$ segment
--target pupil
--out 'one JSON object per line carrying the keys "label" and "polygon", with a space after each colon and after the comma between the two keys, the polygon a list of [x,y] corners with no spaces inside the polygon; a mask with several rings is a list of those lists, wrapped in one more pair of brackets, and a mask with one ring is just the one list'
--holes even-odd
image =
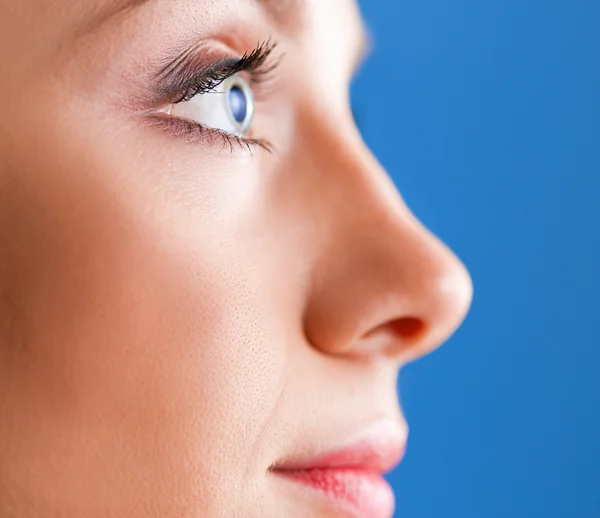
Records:
{"label": "pupil", "polygon": [[233,86],[229,93],[229,98],[230,110],[233,117],[237,122],[241,124],[245,122],[248,111],[248,101],[244,92],[239,86]]}

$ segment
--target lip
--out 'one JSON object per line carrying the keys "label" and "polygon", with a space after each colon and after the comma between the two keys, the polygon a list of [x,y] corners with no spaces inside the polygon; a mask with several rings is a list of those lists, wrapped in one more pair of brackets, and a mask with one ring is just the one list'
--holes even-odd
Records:
{"label": "lip", "polygon": [[401,462],[406,449],[406,434],[401,426],[395,422],[385,421],[365,430],[343,445],[336,447],[310,458],[296,459],[284,462],[271,469],[275,474],[317,492],[335,507],[356,518],[389,518],[394,514],[395,500],[392,489],[383,476]]}

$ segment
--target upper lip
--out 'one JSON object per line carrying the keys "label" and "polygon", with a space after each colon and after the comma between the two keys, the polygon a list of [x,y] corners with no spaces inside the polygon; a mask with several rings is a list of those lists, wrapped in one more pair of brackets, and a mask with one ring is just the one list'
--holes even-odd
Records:
{"label": "upper lip", "polygon": [[289,459],[277,464],[273,467],[273,471],[280,472],[291,472],[315,469],[354,469],[383,474],[389,472],[400,463],[405,453],[407,438],[406,428],[393,420],[381,421],[370,427],[360,432],[351,439],[311,456]]}

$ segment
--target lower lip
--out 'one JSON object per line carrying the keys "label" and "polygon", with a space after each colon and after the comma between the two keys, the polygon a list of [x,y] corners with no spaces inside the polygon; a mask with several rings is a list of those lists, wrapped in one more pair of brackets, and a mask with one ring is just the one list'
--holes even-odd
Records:
{"label": "lower lip", "polygon": [[382,475],[357,468],[320,468],[294,471],[280,471],[278,474],[317,491],[327,498],[339,509],[356,518],[389,518],[393,515],[395,507],[395,500],[393,491]]}

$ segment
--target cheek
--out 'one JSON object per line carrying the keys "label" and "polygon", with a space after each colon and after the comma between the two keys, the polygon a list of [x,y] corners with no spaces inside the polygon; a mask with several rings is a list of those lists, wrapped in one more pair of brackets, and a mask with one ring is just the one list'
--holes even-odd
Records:
{"label": "cheek", "polygon": [[192,516],[235,508],[250,475],[263,473],[270,461],[252,457],[253,446],[280,393],[284,352],[268,326],[269,301],[264,298],[251,255],[221,216],[198,216],[133,178],[124,185],[113,166],[56,158],[56,166],[30,175],[29,181],[14,187],[13,221],[18,222],[18,239],[12,239],[14,333],[5,364],[11,367],[0,376],[0,437],[10,445],[8,469],[17,484],[45,509],[68,510],[79,516],[119,516],[145,508],[144,516]]}

